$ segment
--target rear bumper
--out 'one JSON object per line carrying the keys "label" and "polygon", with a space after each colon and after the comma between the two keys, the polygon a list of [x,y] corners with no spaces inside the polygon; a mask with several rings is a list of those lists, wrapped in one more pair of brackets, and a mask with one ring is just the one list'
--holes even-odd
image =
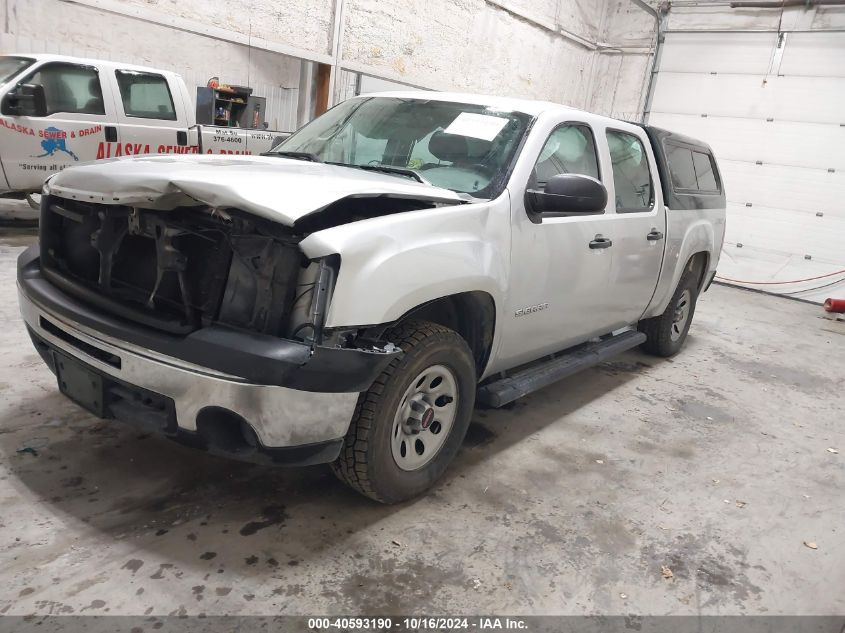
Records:
{"label": "rear bumper", "polygon": [[[352,364],[334,361],[327,365],[343,365],[333,374],[330,369],[310,366],[314,359],[309,353],[301,357],[298,342],[272,340],[285,345],[268,350],[260,345],[237,347],[241,332],[234,332],[235,342],[226,343],[225,337],[200,353],[213,356],[214,363],[199,364],[160,349],[162,334],[99,314],[52,286],[40,276],[37,255],[27,251],[19,259],[18,284],[20,311],[38,350],[55,373],[52,361],[56,352],[71,357],[108,381],[108,387],[141,395],[111,402],[104,414],[218,453],[248,460],[303,464],[332,461],[338,454],[363,384],[371,381],[396,354],[349,353],[340,358],[354,358]],[[221,411],[232,420],[246,422],[256,441],[227,444],[226,433],[207,433],[203,420],[213,419]],[[219,363],[254,352],[254,363],[269,369],[268,380],[256,380],[254,367],[248,377],[219,370]],[[142,408],[147,391],[156,402],[157,412]],[[132,337],[110,335],[110,325],[132,333]],[[173,340],[173,353],[183,349],[185,338],[167,337]],[[306,389],[289,386],[305,380],[303,373],[308,374]],[[157,346],[129,342],[146,337]],[[101,327],[91,327],[92,320],[100,321]],[[322,384],[332,386],[319,391]],[[271,383],[285,381],[287,386]],[[256,338],[246,333],[247,340]]]}

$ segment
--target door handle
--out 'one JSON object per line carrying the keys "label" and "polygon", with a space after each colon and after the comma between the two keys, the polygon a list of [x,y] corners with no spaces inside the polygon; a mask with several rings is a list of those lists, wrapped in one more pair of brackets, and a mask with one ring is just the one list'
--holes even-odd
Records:
{"label": "door handle", "polygon": [[105,138],[106,142],[117,142],[117,128],[114,126],[105,126],[104,130],[105,134]]}
{"label": "door handle", "polygon": [[650,233],[647,234],[646,239],[650,241],[655,241],[663,239],[664,234],[656,229],[652,229]]}
{"label": "door handle", "polygon": [[601,249],[608,248],[612,246],[612,240],[604,237],[598,233],[593,240],[589,242],[589,249]]}

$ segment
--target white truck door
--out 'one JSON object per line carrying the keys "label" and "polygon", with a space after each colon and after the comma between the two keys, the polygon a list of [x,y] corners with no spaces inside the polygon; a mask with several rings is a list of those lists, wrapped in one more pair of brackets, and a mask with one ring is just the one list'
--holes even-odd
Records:
{"label": "white truck door", "polygon": [[585,123],[565,121],[549,131],[525,188],[512,190],[512,219],[513,223],[510,285],[499,356],[503,366],[513,366],[562,349],[614,329],[617,318],[609,309],[611,303],[608,286],[613,254],[603,241],[610,231],[612,215],[604,212],[556,217],[531,218],[526,210],[524,191],[529,188],[542,188],[551,176],[563,173],[585,174],[607,183],[607,175],[600,170],[594,129]]}
{"label": "white truck door", "polygon": [[115,114],[110,85],[95,66],[59,61],[43,63],[35,67],[2,96],[0,127],[0,158],[11,190],[31,192],[39,192],[46,177],[67,167],[98,158],[98,151],[108,134],[116,134],[116,128],[108,129],[115,118]]}
{"label": "white truck door", "polygon": [[609,307],[624,324],[637,322],[651,300],[659,278],[664,252],[666,225],[665,211],[659,186],[655,160],[645,133],[639,129],[626,131],[609,128],[605,131],[607,143],[602,145],[611,168],[613,189],[609,189],[610,206],[616,213],[612,224],[613,258],[610,281]]}
{"label": "white truck door", "polygon": [[196,153],[197,147],[189,145],[188,124],[188,110],[190,103],[184,104],[181,88],[175,75],[118,68],[114,72],[115,96],[120,132],[120,143],[114,144],[108,148],[111,157],[128,155],[174,153]]}

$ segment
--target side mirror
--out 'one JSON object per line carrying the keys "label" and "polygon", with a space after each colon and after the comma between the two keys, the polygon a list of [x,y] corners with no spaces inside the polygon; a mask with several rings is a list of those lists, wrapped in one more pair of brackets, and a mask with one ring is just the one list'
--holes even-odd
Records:
{"label": "side mirror", "polygon": [[558,174],[551,177],[546,184],[543,190],[530,189],[526,191],[526,205],[529,211],[541,215],[546,214],[553,215],[597,213],[603,211],[607,204],[608,198],[607,190],[601,182],[589,176],[578,174]]}
{"label": "side mirror", "polygon": [[46,97],[43,86],[35,84],[19,84],[4,96],[0,105],[0,113],[13,116],[26,116],[43,117],[47,115]]}

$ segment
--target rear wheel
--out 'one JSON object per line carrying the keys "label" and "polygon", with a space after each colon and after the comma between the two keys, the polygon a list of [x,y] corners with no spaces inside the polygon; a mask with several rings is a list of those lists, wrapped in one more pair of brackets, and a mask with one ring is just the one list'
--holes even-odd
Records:
{"label": "rear wheel", "polygon": [[644,351],[656,356],[669,357],[680,351],[686,339],[693,317],[696,305],[698,290],[697,277],[694,271],[686,270],[680,281],[672,298],[663,314],[652,318],[640,321],[638,329],[647,335],[647,340],[641,346]]}
{"label": "rear wheel", "polygon": [[394,503],[414,497],[427,489],[441,476],[460,448],[472,415],[476,385],[476,371],[472,354],[463,338],[448,328],[425,321],[409,321],[388,333],[387,339],[401,347],[405,353],[401,358],[393,361],[359,399],[341,454],[332,466],[337,476],[348,485],[365,495],[382,503]]}

